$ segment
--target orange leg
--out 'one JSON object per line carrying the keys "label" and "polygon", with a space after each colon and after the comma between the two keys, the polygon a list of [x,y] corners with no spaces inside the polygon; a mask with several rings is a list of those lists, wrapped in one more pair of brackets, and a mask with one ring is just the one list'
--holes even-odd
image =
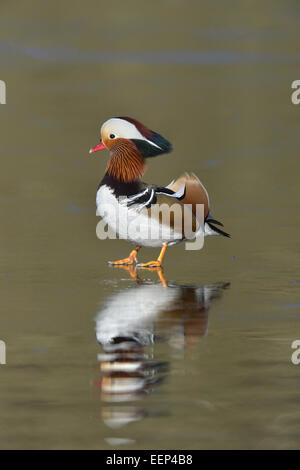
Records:
{"label": "orange leg", "polygon": [[115,261],[108,261],[108,263],[115,266],[118,265],[130,265],[137,261],[137,254],[140,248],[140,246],[136,246],[134,250],[133,249],[127,258]]}
{"label": "orange leg", "polygon": [[152,261],[145,263],[141,263],[136,266],[138,267],[146,268],[157,267],[161,267],[162,263],[167,247],[167,243],[164,243],[162,246],[161,251],[156,261]]}

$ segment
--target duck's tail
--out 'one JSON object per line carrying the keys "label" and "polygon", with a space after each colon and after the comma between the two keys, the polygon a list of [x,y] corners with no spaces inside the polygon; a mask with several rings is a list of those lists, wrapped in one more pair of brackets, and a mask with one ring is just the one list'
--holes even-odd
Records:
{"label": "duck's tail", "polygon": [[[208,235],[220,235],[231,238],[231,235],[226,232],[215,226],[214,226],[212,222],[206,220],[205,225],[205,233]],[[223,225],[224,224],[219,223],[219,225]]]}

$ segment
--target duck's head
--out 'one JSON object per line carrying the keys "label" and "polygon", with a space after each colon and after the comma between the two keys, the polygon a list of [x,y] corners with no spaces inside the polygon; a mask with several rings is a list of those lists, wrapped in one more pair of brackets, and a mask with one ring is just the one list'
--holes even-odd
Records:
{"label": "duck's head", "polygon": [[161,154],[171,152],[172,148],[171,144],[164,137],[149,129],[144,125],[135,119],[127,117],[118,117],[107,120],[101,127],[101,142],[89,151],[92,153],[103,149],[107,149],[113,152],[115,148],[118,148],[120,144],[127,145],[131,147],[133,143],[144,158],[151,157]]}
{"label": "duck's head", "polygon": [[108,163],[107,172],[114,177],[120,180],[127,182],[133,181],[139,178],[145,172],[145,158],[152,157],[161,154],[171,152],[172,148],[171,144],[163,137],[157,133],[149,129],[144,125],[135,119],[127,117],[118,117],[107,120],[101,127],[101,138],[100,143],[90,150],[90,153],[105,149],[110,150],[110,159]]}

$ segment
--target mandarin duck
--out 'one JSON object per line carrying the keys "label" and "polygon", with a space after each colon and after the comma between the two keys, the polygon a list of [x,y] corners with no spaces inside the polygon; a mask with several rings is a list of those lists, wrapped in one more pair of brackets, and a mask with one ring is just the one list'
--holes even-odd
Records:
{"label": "mandarin duck", "polygon": [[[169,141],[157,133],[151,130],[135,119],[128,117],[118,117],[107,120],[101,127],[101,139],[99,144],[90,149],[90,153],[106,149],[110,151],[110,156],[105,174],[98,188],[96,198],[97,212],[112,231],[121,238],[135,244],[135,248],[131,252],[127,258],[115,261],[108,261],[112,265],[119,266],[137,263],[137,253],[141,247],[160,247],[161,251],[157,259],[146,263],[137,264],[138,267],[152,268],[161,266],[167,247],[194,238],[202,231],[203,236],[210,235],[222,235],[226,237],[231,236],[215,225],[223,226],[223,224],[212,217],[210,213],[209,196],[203,184],[194,174],[185,173],[165,187],[146,183],[141,180],[146,170],[146,159],[172,151],[172,146]],[[181,210],[180,218],[172,216],[165,220],[159,212],[152,210],[156,207],[173,208],[175,203]],[[184,226],[184,220],[188,213],[191,217],[192,224],[187,233]],[[202,205],[202,224],[197,210],[197,205]]]}

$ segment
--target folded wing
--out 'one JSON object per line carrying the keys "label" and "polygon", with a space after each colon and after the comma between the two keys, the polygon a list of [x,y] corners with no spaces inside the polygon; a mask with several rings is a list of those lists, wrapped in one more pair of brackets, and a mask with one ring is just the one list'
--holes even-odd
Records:
{"label": "folded wing", "polygon": [[210,213],[210,206],[209,197],[206,189],[199,179],[195,174],[191,173],[192,174],[185,173],[175,180],[170,183],[167,188],[172,190],[176,192],[183,185],[185,185],[185,195],[181,202],[184,204],[191,204],[193,213],[197,218],[196,205],[199,204],[204,204],[204,209],[205,231],[207,234],[220,235],[230,237],[230,235],[219,228],[215,227],[215,224],[222,226],[224,225],[212,217]]}
{"label": "folded wing", "polygon": [[185,193],[185,197],[181,200],[185,204],[191,204],[194,215],[196,216],[196,204],[204,204],[204,218],[206,219],[209,213],[209,197],[207,192],[204,186],[201,182],[197,176],[192,173],[191,174],[185,173],[175,180],[170,183],[167,187],[175,192],[182,186],[185,185],[186,190]]}

